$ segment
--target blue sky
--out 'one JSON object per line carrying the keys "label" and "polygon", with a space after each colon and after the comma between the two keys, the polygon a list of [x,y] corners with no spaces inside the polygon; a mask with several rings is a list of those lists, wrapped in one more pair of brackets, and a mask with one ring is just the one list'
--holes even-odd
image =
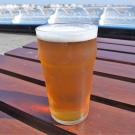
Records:
{"label": "blue sky", "polygon": [[0,4],[5,4],[12,3],[16,4],[15,3],[17,4],[22,3],[30,3],[41,4],[56,3],[79,3],[83,4],[81,3],[85,4],[89,4],[87,3],[92,4],[90,3],[95,4],[95,3],[98,4],[96,3],[103,4],[101,3],[109,4],[107,3],[118,4],[123,4],[128,5],[126,4],[130,5],[128,4],[133,5],[135,5],[135,0],[0,0]]}

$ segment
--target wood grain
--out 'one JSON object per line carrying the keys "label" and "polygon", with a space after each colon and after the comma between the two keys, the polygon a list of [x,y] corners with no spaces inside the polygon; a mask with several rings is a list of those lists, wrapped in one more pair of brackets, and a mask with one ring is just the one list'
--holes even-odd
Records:
{"label": "wood grain", "polygon": [[36,42],[32,42],[28,44],[23,46],[23,48],[33,49],[37,50],[37,43]]}
{"label": "wood grain", "polygon": [[110,62],[106,61],[96,60],[95,66],[94,68],[95,74],[98,74],[99,76],[100,72],[102,76],[104,76],[117,79],[124,80],[125,78],[125,81],[130,81],[131,78],[131,82],[135,83],[135,66],[131,65],[122,64],[120,63]]}
{"label": "wood grain", "polygon": [[[135,41],[131,40],[115,39],[109,38],[104,38],[98,37],[97,39],[97,43],[103,43],[107,44],[120,45],[129,46],[133,46],[134,48],[135,44]],[[36,45],[31,45],[35,42],[32,42],[26,45],[24,45],[24,47],[28,47],[27,46],[36,48],[38,48],[34,46]]]}
{"label": "wood grain", "polygon": [[[118,63],[106,61],[98,60],[96,60],[95,69],[94,67],[95,74],[102,76],[106,76],[106,77],[118,79],[126,81],[133,82],[134,84],[135,80],[135,72],[134,67],[133,65],[129,65]],[[23,67],[22,69],[23,71],[23,68],[27,69],[27,65],[31,65],[29,63],[29,60],[28,62],[21,59],[15,59],[11,57],[5,56],[1,57],[0,56],[1,61],[0,62],[0,66],[1,64],[0,68],[4,70],[8,70],[8,67],[10,71],[10,69],[8,65],[8,63],[11,63],[12,67],[10,68],[13,69],[19,66],[20,65],[24,66]],[[37,60],[40,61],[37,58],[37,51],[34,50],[28,49],[24,50],[20,49],[17,51],[22,51],[26,53],[25,56],[23,53],[23,56],[27,59],[31,59],[31,61],[33,61]],[[30,62],[32,66],[31,67],[30,69],[28,66],[28,71],[29,69],[31,74],[31,68],[34,68],[35,63]],[[41,67],[37,64],[38,65],[36,69],[40,68]],[[21,72],[19,68],[19,73],[22,73],[22,71]],[[30,50],[30,56],[29,54],[29,50]],[[16,69],[13,71],[16,72]],[[17,60],[17,62],[15,61]],[[27,62],[28,64],[26,64]],[[18,64],[15,64],[16,63]]]}
{"label": "wood grain", "polygon": [[[101,63],[97,61],[96,66],[96,70],[101,69],[96,73],[101,74],[102,72],[102,76],[100,75],[101,76],[94,75],[94,86],[93,95],[107,99],[116,101],[121,102],[125,105],[124,106],[132,105],[135,110],[135,99],[134,97],[135,93],[134,88],[135,90],[135,83],[131,83],[127,81],[122,81],[114,78],[103,77],[107,74],[112,76],[113,74],[116,78],[115,74],[116,75],[120,77],[125,76],[127,80],[129,77],[130,79],[135,77],[134,67],[132,66],[123,65],[123,68],[121,68],[122,65],[114,66],[110,64],[110,66],[106,66],[106,63],[102,62]],[[12,76],[28,81],[44,86],[44,79],[42,71],[40,65],[40,63],[33,62],[25,60],[14,58],[7,56],[4,56],[0,57],[0,72]],[[9,65],[10,63],[10,67]]]}
{"label": "wood grain", "polygon": [[[97,59],[108,61],[116,62],[118,63],[122,63],[126,64],[135,65],[135,55],[131,54],[123,53],[108,51],[102,50],[98,50],[97,53]],[[10,56],[24,59],[29,60],[36,62],[39,62],[37,54],[37,50],[25,48],[17,48],[17,49],[10,51],[4,54]]]}
{"label": "wood grain", "polygon": [[[11,106],[11,108],[14,107],[25,113],[20,114],[20,112],[16,115],[22,115],[22,114],[26,115],[27,121],[29,121],[29,115],[24,114],[27,113],[31,115],[38,120],[42,120],[43,123],[49,123],[49,125],[55,125],[53,126],[61,129],[62,130],[63,129],[72,132],[76,134],[85,135],[95,135],[99,134],[103,135],[114,134],[118,135],[121,134],[132,134],[130,135],[135,134],[135,129],[134,127],[135,123],[134,118],[135,120],[135,116],[133,112],[131,112],[113,107],[99,103],[98,103],[91,101],[90,112],[88,117],[85,121],[80,124],[71,126],[64,126],[54,122],[51,117],[49,111],[47,99],[46,94],[46,90],[42,90],[42,86],[37,86],[28,82],[11,77],[10,77],[6,75],[0,74],[1,81],[0,82],[0,99],[2,102],[7,104]],[[6,104],[4,107],[7,108]],[[38,121],[34,121],[34,123],[36,122]],[[44,126],[41,124],[40,122],[41,126]]]}
{"label": "wood grain", "polygon": [[42,85],[44,85],[44,82],[40,80],[43,80],[43,74],[41,69],[41,65],[37,63],[34,62],[21,59],[19,59],[7,56],[2,56],[1,54],[0,59],[0,72],[13,76],[35,83]]}
{"label": "wood grain", "polygon": [[97,41],[103,43],[117,44],[122,45],[131,46],[135,46],[135,41],[131,40],[126,40],[118,39],[104,38],[97,38]]}
{"label": "wood grain", "polygon": [[98,50],[97,53],[97,59],[108,61],[117,62],[118,63],[122,63],[126,64],[135,65],[135,55],[131,54],[121,53],[108,51],[100,50]]}
{"label": "wood grain", "polygon": [[37,62],[39,62],[37,52],[37,50],[28,49],[24,48],[18,48],[16,49],[15,49],[5,53],[5,55],[14,57],[23,59],[32,61]]}
{"label": "wood grain", "polygon": [[[44,87],[25,81],[11,77],[6,75],[0,74],[0,109],[5,112],[8,113],[15,118],[20,120],[37,129],[48,134],[50,134],[54,135],[55,133],[61,135],[63,135],[63,133],[67,135],[71,134],[53,124],[54,122],[50,116],[50,114],[48,106],[48,100],[46,96],[46,91]],[[38,118],[38,114],[40,116],[39,119],[37,119],[33,116],[37,116]],[[43,123],[42,118],[44,118],[44,122]]]}
{"label": "wood grain", "polygon": [[[115,44],[101,43],[97,43],[97,48],[100,50],[110,51],[111,53],[111,51],[116,52],[124,53],[131,54],[135,54],[135,47],[120,45]],[[34,43],[33,46],[34,48]]]}
{"label": "wood grain", "polygon": [[42,133],[42,132],[35,129],[21,122],[6,114],[0,111],[0,135],[19,135],[17,134],[22,135],[47,135],[46,133]]}

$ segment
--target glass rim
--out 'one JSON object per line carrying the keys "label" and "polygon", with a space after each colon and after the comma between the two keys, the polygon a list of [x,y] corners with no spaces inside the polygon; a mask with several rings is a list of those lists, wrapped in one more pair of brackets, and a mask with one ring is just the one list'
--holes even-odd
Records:
{"label": "glass rim", "polygon": [[45,30],[38,29],[41,27],[49,25],[51,26],[52,25],[68,25],[66,26],[71,25],[75,26],[74,25],[76,26],[79,25],[83,25],[96,26],[98,27],[98,24],[90,23],[78,23],[74,22],[76,23],[60,23],[48,24],[49,23],[41,25],[40,25],[35,28],[35,31],[40,31],[45,32]]}

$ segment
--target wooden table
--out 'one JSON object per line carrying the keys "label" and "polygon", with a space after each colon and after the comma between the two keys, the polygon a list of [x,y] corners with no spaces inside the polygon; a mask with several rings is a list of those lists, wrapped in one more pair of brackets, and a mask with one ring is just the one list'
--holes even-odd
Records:
{"label": "wooden table", "polygon": [[96,64],[94,70],[94,89],[92,93],[91,99],[91,103],[90,112],[88,117],[85,121],[80,124],[71,126],[65,126],[57,123],[51,118],[48,106],[48,100],[46,94],[46,89],[44,86],[44,81],[41,68],[40,63],[37,56],[37,47],[34,42],[17,49],[8,52],[0,56],[0,111],[2,111],[0,114],[0,122],[2,126],[0,126],[0,135],[12,135],[18,134],[41,134],[68,135],[72,134],[91,135],[135,135],[135,41],[128,41],[112,39],[102,38],[98,38],[97,43],[98,50]]}

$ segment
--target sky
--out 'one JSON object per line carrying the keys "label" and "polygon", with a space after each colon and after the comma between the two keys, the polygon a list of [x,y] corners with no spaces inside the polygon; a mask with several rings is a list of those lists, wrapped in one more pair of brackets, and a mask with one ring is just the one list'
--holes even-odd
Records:
{"label": "sky", "polygon": [[46,5],[44,4],[57,3],[70,3],[85,4],[118,4],[131,5],[135,5],[135,0],[0,0],[0,4],[10,4],[8,3],[13,4],[11,3],[15,4],[19,4],[22,3],[26,4],[27,3],[38,4],[42,4]]}

